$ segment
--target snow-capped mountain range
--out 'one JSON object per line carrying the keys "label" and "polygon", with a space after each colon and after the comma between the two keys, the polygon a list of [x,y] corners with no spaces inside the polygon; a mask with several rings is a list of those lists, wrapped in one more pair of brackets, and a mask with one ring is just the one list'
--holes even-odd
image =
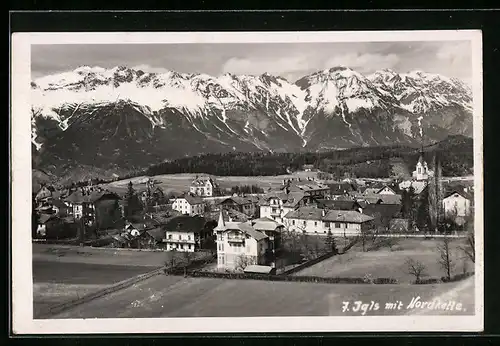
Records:
{"label": "snow-capped mountain range", "polygon": [[38,78],[31,82],[32,126],[32,141],[34,150],[42,165],[73,163],[106,167],[115,165],[142,166],[163,160],[209,152],[240,151],[281,151],[316,150],[400,143],[415,144],[440,140],[451,134],[472,135],[472,93],[470,87],[457,79],[417,71],[403,74],[385,69],[366,76],[347,67],[334,67],[305,76],[293,83],[283,78],[265,73],[257,76],[225,74],[217,77],[204,74],[188,74],[171,71],[166,73],[150,73],[121,66],[110,69],[82,66],[72,71]]}

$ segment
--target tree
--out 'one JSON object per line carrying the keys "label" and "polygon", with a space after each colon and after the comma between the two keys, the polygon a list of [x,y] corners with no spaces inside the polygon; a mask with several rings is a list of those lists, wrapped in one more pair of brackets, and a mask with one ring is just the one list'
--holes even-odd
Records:
{"label": "tree", "polygon": [[130,181],[128,185],[127,191],[125,195],[126,204],[127,206],[125,210],[125,216],[128,218],[135,215],[143,210],[139,197],[133,187],[133,183]]}
{"label": "tree", "polygon": [[184,251],[182,254],[183,262],[184,266],[184,275],[186,278],[187,274],[187,269],[195,257],[194,253],[189,251]]}
{"label": "tree", "polygon": [[37,205],[35,195],[33,195],[32,198],[32,211],[31,209],[32,217],[32,239],[34,239],[38,237],[37,232],[39,217],[38,213],[36,210]]}
{"label": "tree", "polygon": [[445,235],[443,238],[442,244],[437,247],[440,256],[439,261],[440,265],[444,271],[447,279],[450,280],[455,264],[454,260],[452,259],[451,242],[451,238]]}
{"label": "tree", "polygon": [[465,257],[473,263],[475,263],[475,237],[473,229],[472,231],[469,231],[465,240],[465,245],[461,246],[460,250],[464,253]]}
{"label": "tree", "polygon": [[420,195],[419,202],[416,215],[416,224],[419,230],[425,232],[429,231],[430,228],[432,224],[430,219],[428,199],[428,194],[424,191],[428,190],[426,188]]}
{"label": "tree", "polygon": [[244,271],[245,268],[250,265],[254,264],[254,260],[249,256],[242,254],[236,258],[235,265],[235,270],[239,270]]}
{"label": "tree", "polygon": [[178,254],[175,248],[173,248],[173,249],[166,252],[165,267],[171,270],[173,270],[176,266],[178,263]]}
{"label": "tree", "polygon": [[427,275],[426,272],[426,266],[421,262],[412,258],[407,258],[405,262],[406,270],[407,268],[407,273],[414,276],[415,278],[415,283],[419,283],[422,277]]}
{"label": "tree", "polygon": [[329,229],[325,240],[325,244],[328,250],[335,254],[339,253],[336,245],[335,237],[334,239],[332,232]]}

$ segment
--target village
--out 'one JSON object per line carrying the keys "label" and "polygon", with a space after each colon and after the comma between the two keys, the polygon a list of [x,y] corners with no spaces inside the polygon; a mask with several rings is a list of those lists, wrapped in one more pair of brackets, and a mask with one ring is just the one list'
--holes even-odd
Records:
{"label": "village", "polygon": [[[318,173],[316,177],[285,179],[279,188],[269,191],[250,186],[237,186],[223,191],[214,177],[199,175],[183,194],[167,196],[151,177],[138,187],[130,182],[124,195],[110,191],[106,186],[90,184],[59,190],[45,184],[33,194],[34,217],[32,235],[35,242],[54,244],[70,244],[84,246],[165,251],[172,266],[178,257],[188,263],[204,254],[206,269],[220,272],[283,273],[305,262],[318,259],[322,256],[342,252],[357,243],[373,242],[377,239],[405,237],[436,237],[441,235],[462,236],[473,227],[473,185],[449,183],[440,176],[439,167],[434,171],[430,169],[422,152],[410,179],[377,181],[368,179],[346,179],[333,181]],[[315,171],[313,165],[304,165],[303,170],[307,172]],[[250,193],[259,189],[261,193]]]}

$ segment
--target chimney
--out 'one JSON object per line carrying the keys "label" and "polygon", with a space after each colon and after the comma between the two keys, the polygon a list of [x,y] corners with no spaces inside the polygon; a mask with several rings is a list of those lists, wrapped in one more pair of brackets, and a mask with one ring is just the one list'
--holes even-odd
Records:
{"label": "chimney", "polygon": [[324,209],[322,209],[322,217],[325,217],[326,213]]}

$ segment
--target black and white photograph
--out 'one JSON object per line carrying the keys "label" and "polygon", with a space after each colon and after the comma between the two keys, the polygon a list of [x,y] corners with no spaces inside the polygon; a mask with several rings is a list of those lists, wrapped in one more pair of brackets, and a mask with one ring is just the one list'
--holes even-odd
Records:
{"label": "black and white photograph", "polygon": [[12,265],[14,329],[22,333],[143,333],[365,331],[481,331],[483,326],[482,56],[480,31],[367,32],[30,33],[13,35],[12,126]]}

